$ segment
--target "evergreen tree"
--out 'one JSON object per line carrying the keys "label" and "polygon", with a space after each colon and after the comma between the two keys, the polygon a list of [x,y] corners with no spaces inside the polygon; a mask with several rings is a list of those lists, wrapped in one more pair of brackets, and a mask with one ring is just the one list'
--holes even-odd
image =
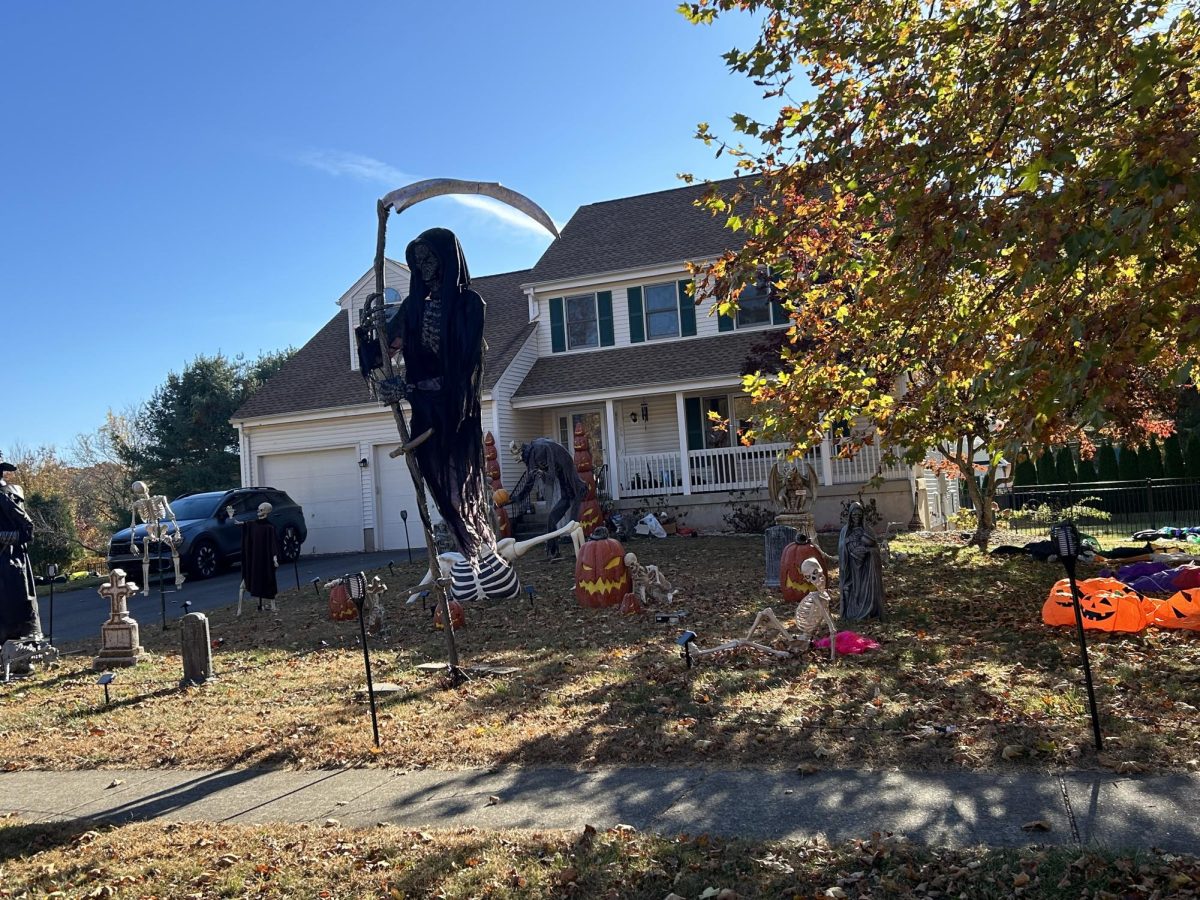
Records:
{"label": "evergreen tree", "polygon": [[1119,467],[1115,451],[1111,443],[1104,443],[1099,450],[1097,460],[1098,481],[1103,482],[1120,480]]}
{"label": "evergreen tree", "polygon": [[1200,431],[1193,431],[1190,435],[1186,444],[1185,459],[1186,476],[1193,478],[1200,478]]}
{"label": "evergreen tree", "polygon": [[1174,433],[1164,441],[1164,470],[1167,478],[1181,478],[1187,475],[1184,459],[1181,440],[1178,434]]}
{"label": "evergreen tree", "polygon": [[1161,450],[1156,437],[1152,435],[1148,446],[1142,448],[1139,452],[1139,461],[1143,478],[1160,479],[1166,476]]}
{"label": "evergreen tree", "polygon": [[1077,468],[1077,478],[1080,483],[1090,483],[1095,482],[1099,479],[1094,460],[1089,458],[1085,459],[1080,458]]}
{"label": "evergreen tree", "polygon": [[1056,480],[1062,484],[1075,484],[1078,480],[1074,459],[1070,447],[1062,446],[1055,455]]}
{"label": "evergreen tree", "polygon": [[1018,455],[1016,464],[1013,473],[1013,486],[1037,485],[1037,469],[1027,450],[1023,449]]}
{"label": "evergreen tree", "polygon": [[1137,450],[1130,446],[1122,446],[1118,459],[1119,480],[1126,481],[1141,480],[1142,476]]}
{"label": "evergreen tree", "polygon": [[1038,484],[1043,485],[1057,484],[1056,468],[1053,451],[1049,448],[1043,448],[1042,453],[1038,456],[1036,466]]}

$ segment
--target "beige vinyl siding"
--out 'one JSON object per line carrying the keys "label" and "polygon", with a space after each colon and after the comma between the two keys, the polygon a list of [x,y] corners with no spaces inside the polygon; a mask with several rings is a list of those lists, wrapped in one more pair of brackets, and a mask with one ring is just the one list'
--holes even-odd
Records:
{"label": "beige vinyl siding", "polygon": [[492,422],[496,423],[498,433],[494,433],[503,483],[511,488],[525,469],[520,462],[514,459],[508,449],[510,441],[516,440],[520,445],[542,435],[539,429],[540,415],[528,411],[514,410],[511,404],[511,398],[537,360],[540,326],[528,336],[507,368],[492,388],[492,396],[496,411],[495,417],[491,413],[490,408],[486,411],[483,419],[485,431],[494,429]]}
{"label": "beige vinyl siding", "polygon": [[[645,397],[649,414],[648,421],[641,421],[640,398],[629,399],[616,402],[614,411],[616,428],[620,434],[619,450],[622,456],[650,453],[678,452],[679,443],[676,407],[674,394],[649,396]],[[639,420],[636,424],[630,420],[630,412],[637,412]]]}

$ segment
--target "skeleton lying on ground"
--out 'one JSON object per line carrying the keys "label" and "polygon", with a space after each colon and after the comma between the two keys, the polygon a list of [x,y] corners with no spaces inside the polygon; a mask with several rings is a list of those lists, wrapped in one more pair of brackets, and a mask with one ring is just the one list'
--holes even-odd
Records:
{"label": "skeleton lying on ground", "polygon": [[[183,539],[177,522],[166,495],[149,495],[147,483],[137,480],[131,485],[134,496],[132,507],[131,538],[131,550],[134,554],[141,553],[143,557],[143,593],[149,596],[150,564],[150,541],[165,544],[170,548],[175,574],[175,583],[177,587],[183,584],[185,577],[181,572],[179,549]],[[136,541],[136,530],[139,519],[145,524],[145,531],[142,548],[138,548]]]}
{"label": "skeleton lying on ground", "polygon": [[[584,541],[582,526],[571,520],[559,529],[529,540],[519,542],[512,538],[504,538],[497,542],[495,553],[486,550],[473,567],[462,554],[452,551],[438,555],[439,577],[449,585],[449,599],[461,602],[480,600],[508,600],[519,596],[521,587],[512,563],[534,547],[569,535],[576,555]],[[430,570],[419,585],[432,585],[436,576]],[[423,593],[418,591],[409,596],[407,603],[416,603]]]}
{"label": "skeleton lying on ground", "polygon": [[648,605],[648,600],[655,604],[670,604],[677,592],[656,565],[643,566],[639,563],[635,554],[629,551],[623,558],[631,577],[632,591],[642,606]]}
{"label": "skeleton lying on ground", "polygon": [[[725,651],[748,647],[779,658],[790,658],[793,654],[810,646],[818,628],[823,624],[827,627],[830,640],[831,660],[836,658],[836,629],[829,610],[830,597],[826,588],[825,577],[819,561],[814,558],[803,561],[801,572],[814,587],[796,606],[795,620],[799,633],[793,633],[779,620],[771,608],[766,608],[757,614],[745,638],[731,640],[714,647],[703,649],[693,646],[688,651],[691,657],[702,657]],[[774,632],[788,644],[789,650],[779,650],[753,640],[760,627]]]}

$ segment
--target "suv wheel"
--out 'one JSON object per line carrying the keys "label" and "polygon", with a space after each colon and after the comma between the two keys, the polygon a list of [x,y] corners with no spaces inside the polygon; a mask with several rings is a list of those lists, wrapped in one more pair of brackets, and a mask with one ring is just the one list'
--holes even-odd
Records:
{"label": "suv wheel", "polygon": [[282,532],[281,543],[281,555],[284,561],[291,562],[295,561],[300,555],[302,542],[297,528],[293,525],[287,525]]}
{"label": "suv wheel", "polygon": [[198,579],[212,578],[220,571],[220,557],[216,546],[211,540],[200,540],[192,549],[189,562],[189,569],[192,575]]}

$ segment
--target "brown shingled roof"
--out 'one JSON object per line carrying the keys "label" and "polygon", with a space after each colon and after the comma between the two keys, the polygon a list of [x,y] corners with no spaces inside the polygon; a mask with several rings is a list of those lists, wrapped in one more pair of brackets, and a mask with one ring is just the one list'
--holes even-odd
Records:
{"label": "brown shingled roof", "polygon": [[768,329],[754,329],[701,338],[647,343],[634,346],[580,353],[562,354],[539,358],[514,395],[514,398],[605,390],[731,376],[740,377],[748,354],[753,346],[764,339]]}
{"label": "brown shingled roof", "polygon": [[[240,420],[357,405],[377,406],[360,374],[351,368],[348,313],[341,310],[271,378],[234,413],[233,419]],[[528,280],[529,269],[514,272],[473,278],[472,286],[486,301],[485,338],[486,342],[484,390],[489,392],[535,326],[528,319],[527,300],[519,285]]]}
{"label": "brown shingled roof", "polygon": [[[603,273],[659,264],[713,257],[742,245],[739,236],[725,227],[726,217],[712,215],[694,204],[711,185],[705,183],[591,204],[579,208],[533,268],[529,283],[539,283],[582,275]],[[737,178],[714,182],[719,192],[729,194],[737,183]]]}

